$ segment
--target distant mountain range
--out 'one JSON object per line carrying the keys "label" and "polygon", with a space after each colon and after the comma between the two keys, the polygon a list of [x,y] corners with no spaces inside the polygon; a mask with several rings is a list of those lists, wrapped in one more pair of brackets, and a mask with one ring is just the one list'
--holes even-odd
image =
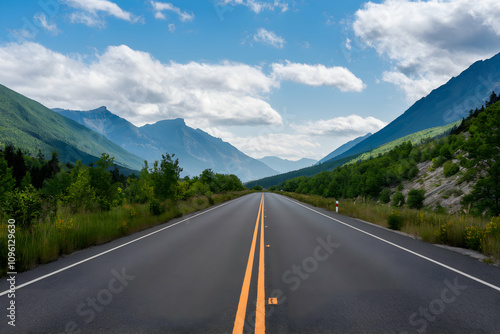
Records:
{"label": "distant mountain range", "polygon": [[494,90],[500,90],[500,53],[489,59],[476,62],[458,76],[451,79],[445,84],[434,90],[428,95],[415,103],[399,117],[379,131],[333,159],[340,159],[366,152],[388,142],[425,129],[441,126],[454,122],[468,116],[469,110],[481,106]]}
{"label": "distant mountain range", "polygon": [[301,159],[297,161],[293,161],[272,156],[268,156],[257,160],[264,163],[273,169],[280,173],[284,173],[296,170],[314,165],[316,162],[316,160],[305,158]]}
{"label": "distant mountain range", "polygon": [[349,150],[356,145],[364,140],[369,138],[372,134],[373,133],[369,133],[367,134],[359,137],[344,144],[317,162],[320,164],[329,161],[342,154]]}
{"label": "distant mountain range", "polygon": [[132,170],[140,170],[142,163],[142,159],[132,154],[103,136],[74,121],[56,113],[37,102],[15,92],[0,84],[0,146],[11,144],[34,156],[41,150],[48,158],[54,149],[59,153],[59,160],[65,162],[73,162],[80,160],[86,164],[97,161],[98,157],[104,152],[115,158],[115,163]]}
{"label": "distant mountain range", "polygon": [[101,134],[126,150],[151,162],[161,159],[161,155],[166,153],[173,154],[179,159],[180,166],[184,169],[182,175],[197,176],[205,169],[211,168],[214,172],[228,174],[235,174],[243,181],[247,181],[261,178],[279,173],[265,164],[244,154],[230,144],[212,136],[199,129],[194,129],[186,125],[183,119],[165,120],[143,126],[137,127],[126,120],[112,113],[105,106],[94,110],[84,111],[53,109],[58,113],[75,121]]}

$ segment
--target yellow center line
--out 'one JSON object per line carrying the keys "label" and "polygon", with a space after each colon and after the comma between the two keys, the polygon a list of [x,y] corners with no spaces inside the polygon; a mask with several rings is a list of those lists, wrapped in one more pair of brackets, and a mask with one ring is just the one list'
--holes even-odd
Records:
{"label": "yellow center line", "polygon": [[260,245],[259,256],[259,264],[257,296],[256,311],[255,333],[261,334],[265,333],[265,281],[264,248],[265,250],[264,243],[264,194],[262,204],[261,225]]}
{"label": "yellow center line", "polygon": [[261,218],[261,214],[263,206],[264,199],[264,195],[262,195],[259,210],[254,232],[251,246],[250,253],[247,265],[244,279],[236,316],[233,330],[233,334],[242,334],[244,327],[246,311],[247,306],[253,265],[255,253],[257,234],[258,234],[259,222]]}

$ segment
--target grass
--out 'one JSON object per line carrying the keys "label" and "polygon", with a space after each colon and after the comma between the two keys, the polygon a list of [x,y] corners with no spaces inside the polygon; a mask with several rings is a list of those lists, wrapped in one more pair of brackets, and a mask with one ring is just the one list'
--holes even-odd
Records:
{"label": "grass", "polygon": [[[250,193],[250,191],[244,191],[212,195],[210,200],[206,196],[195,197],[182,201],[167,203],[165,212],[157,216],[150,213],[149,204],[127,204],[117,207],[105,212],[92,212],[72,214],[69,208],[63,207],[59,208],[57,217],[52,221],[38,223],[27,229],[23,228],[16,228],[16,271],[20,272],[32,269],[38,265],[57,260],[59,256],[68,254],[91,246],[103,244],[113,240],[169,221],[173,219]],[[0,276],[5,276],[7,271],[7,224],[0,224],[0,245],[1,249],[0,256]]]}
{"label": "grass", "polygon": [[[400,231],[416,236],[429,243],[437,243],[476,250],[499,261],[500,257],[500,216],[489,219],[467,215],[456,215],[442,214],[429,211],[404,208],[393,208],[388,205],[367,201],[363,202],[348,200],[342,200],[339,205],[339,213],[351,217],[367,221],[385,227],[389,227],[388,221],[395,221],[390,218],[396,216],[402,221]],[[279,193],[308,204],[326,209],[335,212],[336,203],[334,199],[318,196],[281,192]]]}
{"label": "grass", "polygon": [[431,128],[414,133],[382,145],[372,150],[372,151],[363,153],[357,157],[348,162],[347,164],[352,164],[361,161],[367,160],[380,154],[384,154],[390,151],[397,146],[404,142],[411,141],[415,145],[420,144],[423,140],[436,137],[447,133],[460,124],[461,120],[456,122],[440,127]]}

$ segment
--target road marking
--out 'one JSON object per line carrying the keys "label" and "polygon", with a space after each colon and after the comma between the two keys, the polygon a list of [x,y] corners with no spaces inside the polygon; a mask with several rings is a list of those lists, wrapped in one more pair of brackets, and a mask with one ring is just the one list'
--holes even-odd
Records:
{"label": "road marking", "polygon": [[256,241],[258,233],[259,226],[259,222],[261,219],[261,215],[263,204],[264,199],[264,195],[262,195],[257,218],[254,231],[251,247],[246,269],[242,288],[241,292],[236,316],[233,329],[233,334],[239,334],[243,333],[244,326],[249,293],[252,272],[256,246]]}
{"label": "road marking", "polygon": [[268,300],[268,304],[273,305],[278,304],[278,302],[277,298],[269,298]]}
{"label": "road marking", "polygon": [[306,206],[300,203],[294,201],[284,196],[283,197],[287,200],[298,205],[334,221],[335,221],[348,227],[363,233],[381,241],[414,255],[430,262],[461,275],[477,282],[500,292],[500,287],[494,285],[459,270],[425,256],[401,246],[370,233],[358,228],[357,228],[339,220],[322,213]]}
{"label": "road marking", "polygon": [[[217,209],[241,198],[240,197],[204,211],[193,216],[187,218],[183,220],[150,233],[146,235],[142,236],[118,246],[85,259],[60,269],[27,282],[19,285],[15,289],[16,291],[22,288],[49,277],[84,263],[99,257],[106,254],[114,251],[148,237],[175,226],[209,212]],[[0,293],[0,297],[6,294],[11,290],[7,290]]]}
{"label": "road marking", "polygon": [[259,265],[257,294],[256,311],[255,329],[255,333],[265,333],[265,282],[264,247],[264,212],[265,206],[264,195],[263,193],[262,203],[261,224],[261,228],[259,258]]}

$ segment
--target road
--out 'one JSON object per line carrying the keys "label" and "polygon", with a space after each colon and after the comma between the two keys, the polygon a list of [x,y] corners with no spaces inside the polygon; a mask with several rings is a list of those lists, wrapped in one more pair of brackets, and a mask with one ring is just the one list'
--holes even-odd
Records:
{"label": "road", "polygon": [[16,327],[7,325],[8,283],[4,278],[0,283],[1,333],[316,333],[500,333],[500,268],[483,263],[463,255],[401,235],[374,225],[306,205],[280,195],[255,193],[106,244],[81,251],[16,276]]}

